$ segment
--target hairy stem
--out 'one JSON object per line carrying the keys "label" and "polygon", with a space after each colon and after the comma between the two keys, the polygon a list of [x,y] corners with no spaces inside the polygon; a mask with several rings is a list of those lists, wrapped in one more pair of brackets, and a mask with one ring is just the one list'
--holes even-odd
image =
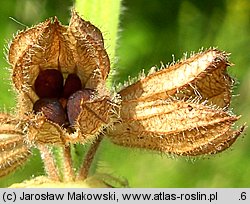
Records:
{"label": "hairy stem", "polygon": [[74,171],[72,167],[73,167],[71,155],[70,151],[70,146],[67,146],[63,148],[63,166],[64,172],[63,170],[64,180],[66,182],[73,181],[75,178]]}
{"label": "hairy stem", "polygon": [[93,161],[94,157],[101,142],[103,138],[103,135],[100,135],[94,142],[90,147],[84,158],[83,162],[78,174],[77,179],[78,180],[85,180],[87,177],[89,173],[90,168]]}
{"label": "hairy stem", "polygon": [[58,170],[56,166],[54,158],[51,152],[47,146],[45,145],[38,144],[37,147],[39,150],[41,154],[41,158],[42,158],[44,164],[44,168],[47,174],[50,179],[56,181],[60,181],[60,176],[59,178]]}

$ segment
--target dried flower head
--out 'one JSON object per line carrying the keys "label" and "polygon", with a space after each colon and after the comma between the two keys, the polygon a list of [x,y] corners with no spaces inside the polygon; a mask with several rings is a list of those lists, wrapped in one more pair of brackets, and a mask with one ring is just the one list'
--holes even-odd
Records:
{"label": "dried flower head", "polygon": [[243,131],[244,127],[242,127],[238,130],[231,130],[233,123],[240,118],[227,112],[231,97],[231,89],[233,81],[226,72],[226,68],[230,65],[227,54],[215,49],[210,49],[203,52],[193,55],[189,59],[185,59],[176,64],[153,73],[122,89],[119,93],[122,99],[120,115],[122,122],[114,126],[114,129],[109,129],[108,135],[113,142],[124,146],[144,148],[155,150],[166,153],[191,156],[217,153],[229,147]]}
{"label": "dried flower head", "polygon": [[[12,67],[12,77],[14,85],[18,93],[18,108],[19,106],[18,114],[22,119],[25,114],[30,120],[34,120],[35,126],[28,123],[26,128],[33,129],[28,131],[29,140],[38,142],[53,143],[65,144],[73,140],[82,143],[93,140],[111,121],[113,112],[112,111],[113,102],[109,92],[104,85],[109,71],[109,59],[104,48],[103,39],[100,30],[88,22],[83,21],[74,11],[69,26],[64,26],[60,24],[57,18],[51,19],[18,34],[13,41],[10,47],[9,54],[9,61]],[[69,105],[68,101],[72,101],[72,96],[77,94],[79,90],[88,90],[90,89],[95,91],[88,99],[80,94],[78,98],[79,102],[76,106]],[[84,114],[84,119],[76,118],[72,125],[71,114],[78,116]],[[54,138],[50,138],[51,127],[54,131]],[[46,141],[44,139],[44,134],[47,134]],[[37,132],[35,136],[33,132]]]}
{"label": "dried flower head", "polygon": [[[69,26],[62,26],[56,17],[19,33],[11,43],[9,51],[9,62],[12,68],[12,79],[18,98],[17,110],[15,115],[0,114],[0,176],[4,176],[26,161],[30,154],[31,147],[40,149],[48,175],[53,180],[60,180],[52,159],[47,145],[63,147],[64,163],[64,181],[87,178],[88,170],[97,148],[103,136],[107,137],[114,143],[123,146],[157,151],[165,153],[190,156],[212,154],[220,152],[231,146],[243,130],[244,126],[236,130],[231,129],[233,125],[239,118],[228,111],[233,81],[225,71],[230,64],[226,53],[213,49],[209,49],[184,59],[177,63],[156,71],[151,69],[149,76],[142,76],[134,83],[129,83],[124,86],[116,93],[109,91],[105,84],[110,68],[109,58],[105,50],[102,35],[99,29],[89,22],[83,20],[77,13],[73,11]],[[77,177],[75,178],[71,161],[69,144],[83,143],[94,142],[87,154]]]}

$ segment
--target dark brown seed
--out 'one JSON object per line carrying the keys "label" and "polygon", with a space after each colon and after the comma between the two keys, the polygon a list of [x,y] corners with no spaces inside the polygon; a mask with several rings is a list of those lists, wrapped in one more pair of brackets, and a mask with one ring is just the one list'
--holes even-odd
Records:
{"label": "dark brown seed", "polygon": [[79,90],[81,90],[82,86],[80,78],[75,74],[69,74],[65,82],[63,90],[63,97],[67,99],[70,96],[74,93]]}
{"label": "dark brown seed", "polygon": [[33,107],[33,111],[34,109],[35,113],[42,112],[48,120],[52,121],[52,122],[56,123],[61,126],[66,124],[66,115],[64,110],[61,104],[58,99],[54,99],[45,98],[41,99],[38,99],[40,100],[36,101]]}
{"label": "dark brown seed", "polygon": [[92,97],[94,95],[94,91],[90,89],[83,89],[76,92],[69,97],[67,105],[67,113],[69,122],[71,126],[74,125],[82,109],[82,103],[87,101],[91,99],[91,95]]}
{"label": "dark brown seed", "polygon": [[41,70],[35,81],[35,91],[37,95],[41,98],[56,98],[60,97],[61,94],[63,89],[63,77],[61,72],[55,69],[47,69],[42,71]]}

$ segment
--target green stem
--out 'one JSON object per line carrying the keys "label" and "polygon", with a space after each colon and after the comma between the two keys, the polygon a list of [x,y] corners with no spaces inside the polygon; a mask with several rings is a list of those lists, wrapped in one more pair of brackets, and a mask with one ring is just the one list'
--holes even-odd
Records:
{"label": "green stem", "polygon": [[98,148],[102,140],[104,135],[101,134],[91,145],[85,156],[78,174],[77,179],[78,180],[84,180],[88,177],[90,168],[96,154]]}
{"label": "green stem", "polygon": [[[105,43],[105,47],[109,56],[111,63],[111,71],[114,66],[115,60],[115,53],[118,36],[119,17],[121,12],[121,0],[76,0],[75,4],[75,8],[76,10],[84,19],[89,21],[100,29],[103,35]],[[111,73],[108,79],[107,85],[110,89],[112,81],[112,76]]]}
{"label": "green stem", "polygon": [[43,160],[45,172],[47,173],[48,178],[54,181],[60,181],[60,178],[58,173],[58,169],[57,169],[53,155],[51,151],[47,146],[42,144],[38,144],[37,147],[39,150],[40,151],[42,160]]}
{"label": "green stem", "polygon": [[64,171],[63,175],[64,177],[64,182],[69,182],[74,180],[75,178],[73,167],[71,155],[70,151],[70,146],[66,146],[63,148],[64,162],[64,167],[63,165]]}

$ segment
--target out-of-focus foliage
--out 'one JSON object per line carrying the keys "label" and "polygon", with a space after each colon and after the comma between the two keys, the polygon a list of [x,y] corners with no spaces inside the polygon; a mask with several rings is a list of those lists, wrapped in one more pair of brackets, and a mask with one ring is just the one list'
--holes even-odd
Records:
{"label": "out-of-focus foliage", "polygon": [[[143,69],[147,70],[154,65],[161,67],[161,62],[165,64],[173,61],[172,53],[175,60],[181,58],[184,52],[197,51],[201,48],[216,47],[231,53],[231,60],[235,65],[229,69],[230,73],[237,78],[239,82],[234,90],[234,94],[239,96],[233,98],[232,107],[235,113],[243,115],[239,123],[250,122],[250,96],[249,92],[250,84],[250,0],[221,0],[217,1],[203,0],[187,0],[183,1],[169,0],[157,0],[153,1],[137,0],[123,0],[124,7],[120,25],[121,29],[117,52],[117,62],[115,66],[117,74],[114,83],[122,82],[130,76],[135,77]],[[207,158],[190,159],[177,157],[173,158],[163,155],[159,155],[143,151],[118,147],[105,140],[98,152],[97,159],[106,165],[116,174],[127,178],[131,187],[250,187],[249,173],[250,169],[249,149],[250,145],[250,133],[248,129],[242,138],[233,145],[232,150]],[[68,0],[43,1],[39,0],[8,0],[1,5],[0,12],[1,21],[0,44],[2,49],[17,31],[26,27],[8,18],[12,17],[28,26],[33,25],[51,16],[58,16],[61,22],[67,23],[73,2]],[[35,150],[35,156],[21,169],[5,178],[0,180],[0,187],[29,178],[33,175],[39,175],[43,172],[39,155]],[[10,110],[15,104],[14,95],[10,90],[9,74],[5,67],[9,67],[1,51],[0,67],[0,108]]]}

